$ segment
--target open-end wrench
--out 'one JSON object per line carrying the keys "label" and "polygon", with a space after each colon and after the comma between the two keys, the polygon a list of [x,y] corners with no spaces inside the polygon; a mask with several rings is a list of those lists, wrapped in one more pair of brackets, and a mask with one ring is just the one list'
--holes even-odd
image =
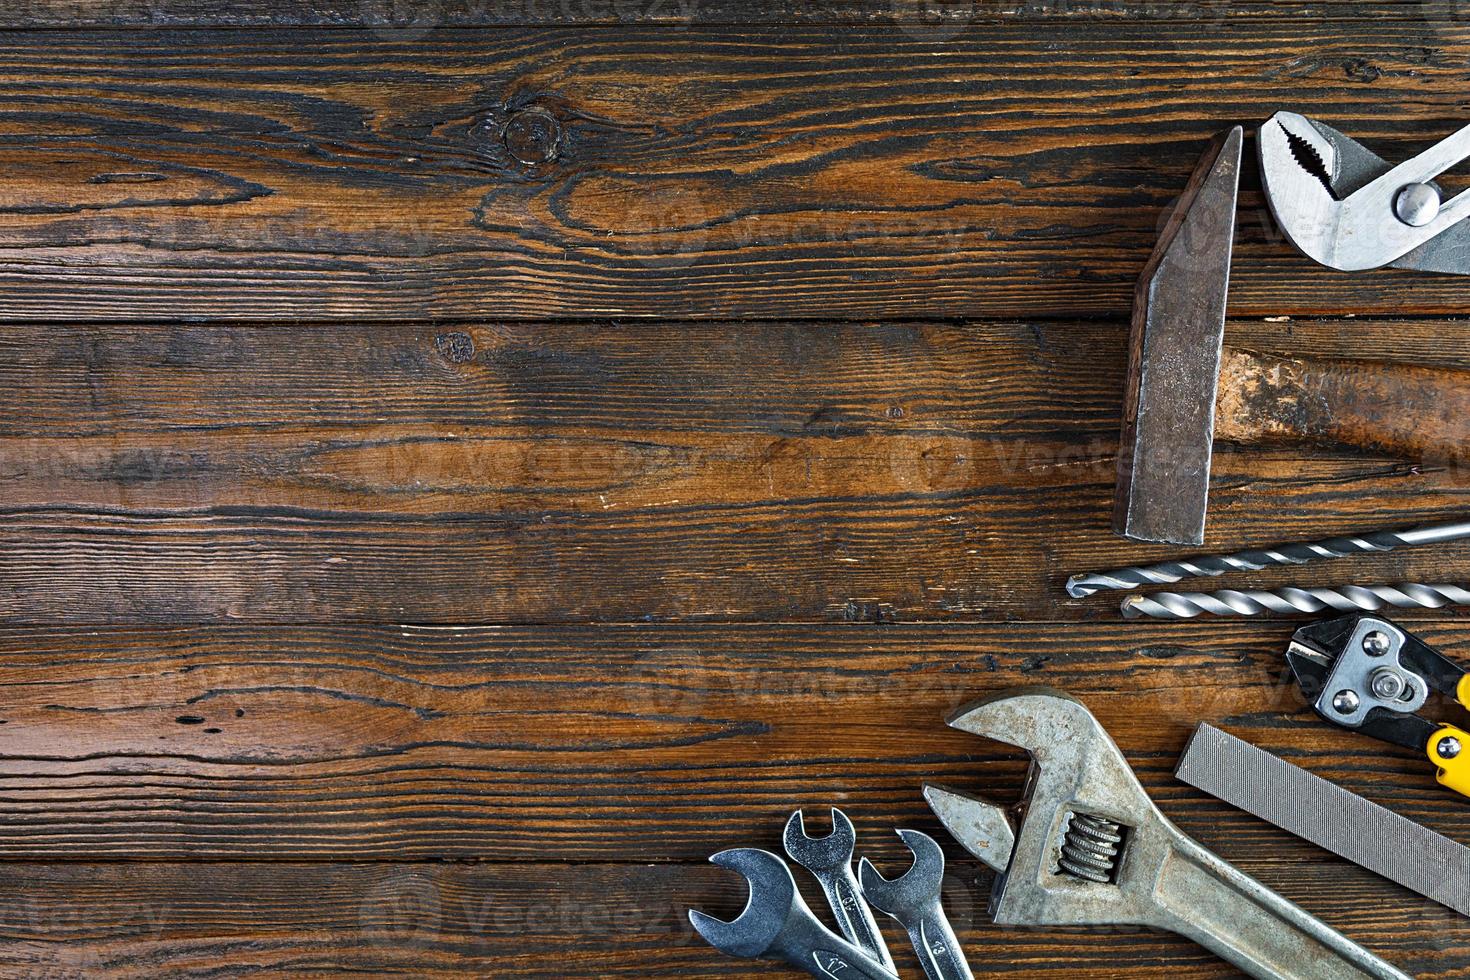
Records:
{"label": "open-end wrench", "polygon": [[1407,975],[1351,941],[1185,836],[1152,803],[1115,743],[1084,705],[1059,691],[1034,688],[1005,692],[962,709],[949,718],[950,726],[1028,750],[1032,758],[1028,797],[1019,829],[1012,826],[1007,810],[980,799],[932,785],[924,787],[926,799],[943,824],[968,851],[997,871],[990,912],[996,923],[1065,926],[1110,924],[1150,926],[1176,932],[1199,943],[1252,976],[1274,980],[1408,979]]}
{"label": "open-end wrench", "polygon": [[896,974],[867,956],[862,950],[835,934],[819,922],[800,895],[790,869],[778,855],[760,849],[740,848],[719,852],[710,858],[711,863],[742,873],[749,883],[749,897],[745,908],[735,920],[727,922],[692,909],[688,912],[691,924],[708,943],[730,956],[780,959],[815,976],[835,980],[862,978],[869,980],[897,980]]}
{"label": "open-end wrench", "polygon": [[861,859],[859,873],[863,895],[873,906],[895,918],[906,929],[928,980],[974,980],[956,937],[941,907],[941,896],[944,868],[944,856],[937,842],[927,835],[915,830],[900,829],[896,832],[914,855],[913,865],[900,878],[891,881],[883,877],[866,857]]}
{"label": "open-end wrench", "polygon": [[783,842],[787,856],[812,874],[822,887],[841,932],[845,937],[891,971],[896,968],[876,922],[862,895],[852,868],[852,861],[856,839],[855,830],[849,818],[838,808],[831,807],[832,832],[825,837],[813,838],[806,833],[802,810],[792,813],[785,828]]}

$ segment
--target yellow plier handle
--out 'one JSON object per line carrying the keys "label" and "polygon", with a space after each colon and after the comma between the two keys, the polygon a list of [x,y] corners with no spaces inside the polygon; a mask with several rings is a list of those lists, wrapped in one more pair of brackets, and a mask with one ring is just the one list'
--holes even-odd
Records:
{"label": "yellow plier handle", "polygon": [[1465,796],[1470,796],[1470,751],[1465,751],[1470,745],[1470,733],[1452,725],[1441,725],[1430,738],[1426,750],[1429,759],[1438,766],[1437,779],[1443,785]]}
{"label": "yellow plier handle", "polygon": [[[1438,767],[1437,778],[1440,783],[1464,796],[1470,796],[1470,750],[1470,734],[1454,725],[1444,724],[1438,727],[1430,737],[1426,746],[1426,752],[1430,760]],[[1456,685],[1455,698],[1461,705],[1470,708],[1470,673],[1459,679]]]}

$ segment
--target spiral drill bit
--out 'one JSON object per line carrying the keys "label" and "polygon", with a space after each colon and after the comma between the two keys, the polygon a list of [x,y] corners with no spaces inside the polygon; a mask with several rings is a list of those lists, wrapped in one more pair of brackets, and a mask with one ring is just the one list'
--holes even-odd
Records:
{"label": "spiral drill bit", "polygon": [[1470,537],[1470,521],[1444,524],[1424,525],[1405,530],[1381,530],[1362,535],[1335,537],[1317,541],[1287,544],[1271,548],[1175,560],[1147,566],[1136,566],[1074,576],[1066,584],[1069,596],[1081,598],[1102,590],[1124,590],[1153,585],[1169,584],[1191,577],[1216,576],[1233,571],[1256,571],[1271,565],[1294,565],[1370,552],[1387,552],[1399,547],[1446,542]]}
{"label": "spiral drill bit", "polygon": [[1277,590],[1224,590],[1208,593],[1195,592],[1183,593],[1164,592],[1145,596],[1130,596],[1123,600],[1120,609],[1126,618],[1190,619],[1203,614],[1222,616],[1288,615],[1315,614],[1329,609],[1340,611],[1376,611],[1389,606],[1401,608],[1439,608],[1449,605],[1470,605],[1470,591],[1455,585],[1431,585],[1407,583],[1394,585],[1348,586],[1337,588],[1285,588]]}

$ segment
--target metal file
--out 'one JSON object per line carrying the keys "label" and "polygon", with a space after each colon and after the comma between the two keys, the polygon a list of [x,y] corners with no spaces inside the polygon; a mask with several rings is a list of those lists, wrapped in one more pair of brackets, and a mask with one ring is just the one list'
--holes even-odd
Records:
{"label": "metal file", "polygon": [[1465,915],[1470,915],[1470,849],[1387,809],[1212,726],[1199,724],[1176,768],[1177,778],[1257,817]]}

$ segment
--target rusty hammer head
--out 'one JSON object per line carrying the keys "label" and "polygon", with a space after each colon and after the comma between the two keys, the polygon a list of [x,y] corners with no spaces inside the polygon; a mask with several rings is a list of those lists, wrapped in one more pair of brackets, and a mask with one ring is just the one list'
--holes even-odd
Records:
{"label": "rusty hammer head", "polygon": [[1136,288],[1129,351],[1129,370],[1119,454],[1114,526],[1118,533],[1135,540],[1197,545],[1203,543],[1225,313],[1243,138],[1238,125],[1216,140],[1206,152],[1170,214]]}

